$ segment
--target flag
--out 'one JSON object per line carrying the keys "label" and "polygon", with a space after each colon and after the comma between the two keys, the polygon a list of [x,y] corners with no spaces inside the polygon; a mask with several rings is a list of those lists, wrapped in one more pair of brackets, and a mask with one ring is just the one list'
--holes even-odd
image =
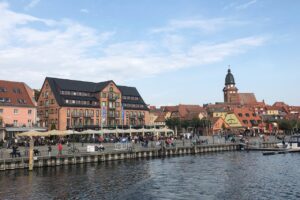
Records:
{"label": "flag", "polygon": [[122,119],[122,126],[124,123],[124,108],[122,104],[121,111],[121,113],[122,117],[121,115]]}

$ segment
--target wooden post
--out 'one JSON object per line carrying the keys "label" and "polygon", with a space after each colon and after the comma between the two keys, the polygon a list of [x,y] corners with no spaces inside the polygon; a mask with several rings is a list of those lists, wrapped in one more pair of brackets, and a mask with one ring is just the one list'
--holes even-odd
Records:
{"label": "wooden post", "polygon": [[33,169],[34,163],[33,158],[33,154],[34,142],[32,137],[30,138],[30,142],[29,157],[29,171],[32,171]]}

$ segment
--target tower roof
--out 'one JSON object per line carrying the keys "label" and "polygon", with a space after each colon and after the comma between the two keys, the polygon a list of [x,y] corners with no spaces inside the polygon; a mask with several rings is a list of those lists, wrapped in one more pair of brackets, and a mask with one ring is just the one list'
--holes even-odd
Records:
{"label": "tower roof", "polygon": [[225,79],[225,85],[228,85],[235,84],[235,82],[233,74],[232,74],[230,69],[228,69],[228,72]]}

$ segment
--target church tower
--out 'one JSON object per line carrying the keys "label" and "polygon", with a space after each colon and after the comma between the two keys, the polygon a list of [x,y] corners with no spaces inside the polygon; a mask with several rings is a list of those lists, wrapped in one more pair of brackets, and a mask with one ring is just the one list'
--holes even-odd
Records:
{"label": "church tower", "polygon": [[231,70],[229,67],[225,80],[225,86],[223,90],[224,94],[224,102],[227,103],[237,103],[239,100],[238,94],[238,90],[235,86],[235,82],[233,74],[232,75]]}

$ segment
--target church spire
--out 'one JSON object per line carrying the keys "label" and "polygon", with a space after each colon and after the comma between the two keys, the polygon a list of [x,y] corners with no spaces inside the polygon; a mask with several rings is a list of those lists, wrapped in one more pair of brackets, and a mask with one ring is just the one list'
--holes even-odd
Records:
{"label": "church spire", "polygon": [[225,85],[235,85],[235,82],[233,74],[231,72],[230,65],[228,65],[228,72],[225,79]]}

